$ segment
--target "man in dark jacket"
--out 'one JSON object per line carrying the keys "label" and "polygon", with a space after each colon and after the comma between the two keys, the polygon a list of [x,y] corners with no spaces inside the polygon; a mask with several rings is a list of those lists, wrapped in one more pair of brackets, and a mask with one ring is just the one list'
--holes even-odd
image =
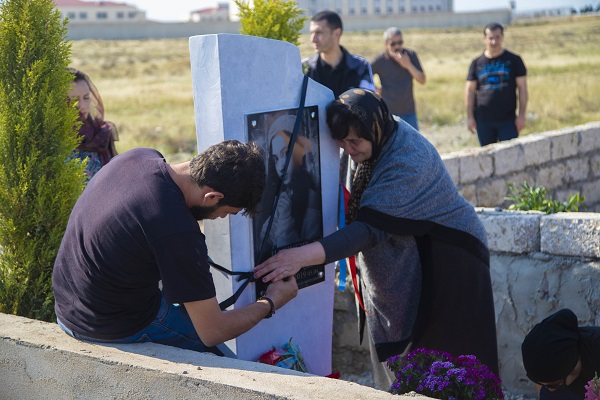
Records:
{"label": "man in dark jacket", "polygon": [[334,11],[321,11],[313,16],[310,23],[310,29],[311,41],[317,53],[303,61],[304,68],[309,77],[332,90],[336,98],[345,91],[354,88],[361,88],[370,90],[374,92],[375,88],[371,67],[367,60],[362,57],[352,54],[339,44],[343,29],[341,18]]}

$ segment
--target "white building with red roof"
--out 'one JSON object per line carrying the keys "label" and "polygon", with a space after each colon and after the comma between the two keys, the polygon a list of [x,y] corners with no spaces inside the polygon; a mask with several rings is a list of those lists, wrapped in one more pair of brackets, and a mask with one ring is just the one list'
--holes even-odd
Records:
{"label": "white building with red roof", "polygon": [[129,23],[142,22],[146,21],[146,12],[130,4],[107,1],[92,1],[70,0],[54,0],[55,5],[60,12],[62,18],[69,18],[69,24],[113,23]]}
{"label": "white building with red roof", "polygon": [[230,21],[230,12],[229,3],[225,2],[221,2],[216,4],[216,6],[195,10],[190,12],[190,19],[192,22],[211,21]]}

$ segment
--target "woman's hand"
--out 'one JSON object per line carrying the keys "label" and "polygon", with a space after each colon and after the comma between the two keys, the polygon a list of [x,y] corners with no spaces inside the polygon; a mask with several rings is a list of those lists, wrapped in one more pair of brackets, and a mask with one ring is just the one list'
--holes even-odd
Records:
{"label": "woman's hand", "polygon": [[254,268],[254,275],[255,279],[262,278],[262,282],[275,282],[294,275],[303,267],[313,265],[319,265],[324,263],[325,259],[325,253],[322,245],[318,242],[314,242],[307,245],[299,247],[280,250],[277,254],[268,259]]}

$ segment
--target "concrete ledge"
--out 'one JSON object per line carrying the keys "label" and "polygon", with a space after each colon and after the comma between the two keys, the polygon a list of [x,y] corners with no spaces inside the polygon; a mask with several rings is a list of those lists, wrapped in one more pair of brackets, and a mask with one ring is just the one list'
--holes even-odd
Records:
{"label": "concrete ledge", "polygon": [[488,245],[491,251],[499,252],[518,253],[527,253],[540,251],[540,221],[544,213],[536,211],[529,212],[503,211],[496,211],[492,209],[483,209],[477,212],[488,234]]}
{"label": "concrete ledge", "polygon": [[459,166],[460,184],[470,183],[492,176],[494,171],[493,158],[488,153],[488,149],[470,149],[464,151],[462,156],[459,161]]}
{"label": "concrete ledge", "polygon": [[579,131],[578,127],[572,127],[568,128],[546,132],[541,135],[551,140],[551,160],[555,161],[570,157],[576,156],[578,153],[578,147]]}
{"label": "concrete ledge", "polygon": [[573,212],[552,214],[548,215],[535,211],[522,212],[518,211],[499,210],[488,208],[477,208],[478,215],[488,234],[488,244],[491,252],[521,254],[533,252],[539,252],[549,255],[584,257],[600,258],[600,213]]}
{"label": "concrete ledge", "polygon": [[515,172],[522,171],[525,167],[525,160],[523,146],[521,145],[515,145],[509,142],[501,142],[494,146],[490,153],[493,158],[494,166],[494,174],[503,176]]}
{"label": "concrete ledge", "polygon": [[0,399],[38,399],[42,398],[85,399],[125,398],[130,399],[185,399],[189,398],[216,399],[407,399],[410,396],[394,396],[388,393],[349,382],[321,377],[257,363],[222,357],[154,344],[102,345],[86,343],[70,338],[55,324],[0,313]]}
{"label": "concrete ledge", "polygon": [[542,218],[540,226],[541,242],[541,252],[561,255],[591,257],[600,257],[600,215],[595,213],[560,213],[549,215]]}

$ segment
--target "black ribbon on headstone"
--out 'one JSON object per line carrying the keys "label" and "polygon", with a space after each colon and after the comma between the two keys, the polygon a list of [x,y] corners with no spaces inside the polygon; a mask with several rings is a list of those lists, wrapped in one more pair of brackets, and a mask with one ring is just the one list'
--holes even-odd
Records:
{"label": "black ribbon on headstone", "polygon": [[[274,216],[279,200],[284,182],[288,172],[289,163],[292,157],[293,151],[301,124],[303,115],[308,82],[308,75],[304,75],[301,92],[300,103],[298,109],[292,134],[289,142],[284,166],[281,178],[278,185],[267,227],[265,235],[262,239],[259,254],[259,263],[264,261],[264,256],[265,246],[271,230]],[[232,276],[237,276],[237,281],[244,281],[235,293],[230,297],[219,304],[221,310],[224,310],[235,303],[248,284],[255,281],[253,271],[240,272],[238,271],[231,271],[215,263],[209,257],[208,264],[220,271]]]}

